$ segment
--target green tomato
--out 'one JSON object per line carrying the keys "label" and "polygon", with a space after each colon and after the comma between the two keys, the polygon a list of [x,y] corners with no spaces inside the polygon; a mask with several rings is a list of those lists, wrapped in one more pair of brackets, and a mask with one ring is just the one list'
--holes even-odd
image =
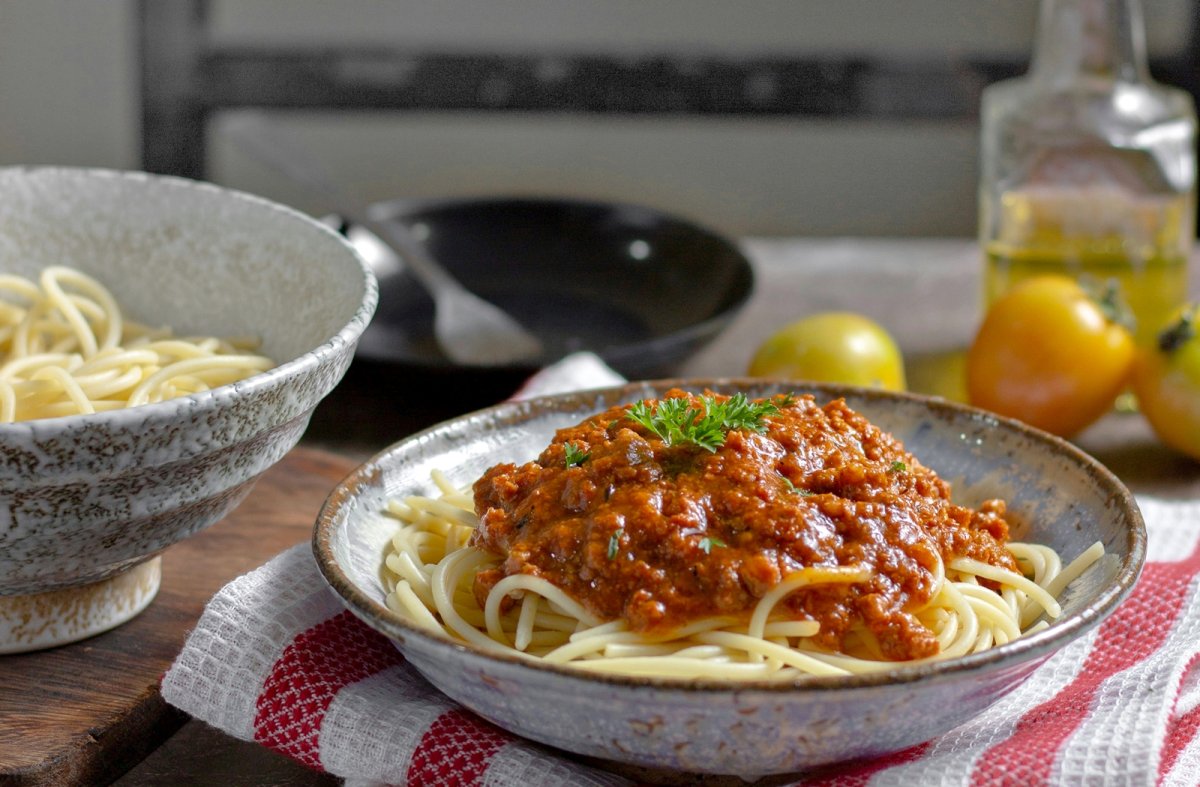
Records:
{"label": "green tomato", "polygon": [[1134,364],[1132,380],[1139,408],[1163,443],[1184,454],[1200,460],[1200,337],[1196,323],[1200,318],[1200,305],[1193,304],[1182,309],[1160,335],[1156,343],[1140,348]]}
{"label": "green tomato", "polygon": [[888,332],[877,323],[861,315],[847,312],[829,312],[816,314],[787,325],[768,338],[757,350],[748,368],[749,376],[782,378],[875,387],[898,391],[905,390],[903,358],[897,344]]}

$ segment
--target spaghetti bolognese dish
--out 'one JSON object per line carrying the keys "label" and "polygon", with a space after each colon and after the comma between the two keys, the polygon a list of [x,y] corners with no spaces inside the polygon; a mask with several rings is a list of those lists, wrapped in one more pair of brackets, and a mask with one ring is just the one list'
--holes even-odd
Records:
{"label": "spaghetti bolognese dish", "polygon": [[971,508],[952,501],[950,484],[839,398],[822,405],[809,395],[759,399],[673,390],[655,398],[615,407],[559,431],[534,461],[493,465],[466,491],[435,472],[439,494],[391,499],[387,511],[399,524],[383,558],[388,607],[408,621],[489,652],[503,652],[591,672],[685,678],[791,680],[808,675],[846,675],[959,656],[1004,644],[1040,628],[1061,613],[1057,596],[1104,552],[1098,542],[1066,564],[1050,547],[1012,541],[1005,502],[994,498]]}

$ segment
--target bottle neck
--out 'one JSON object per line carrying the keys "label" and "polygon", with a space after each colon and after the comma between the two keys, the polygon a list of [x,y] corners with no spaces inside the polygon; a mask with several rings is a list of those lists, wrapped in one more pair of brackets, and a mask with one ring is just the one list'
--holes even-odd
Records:
{"label": "bottle neck", "polygon": [[1086,80],[1113,82],[1149,82],[1141,4],[1141,0],[1042,0],[1038,29],[1030,73],[1033,79],[1054,84],[1064,84]]}

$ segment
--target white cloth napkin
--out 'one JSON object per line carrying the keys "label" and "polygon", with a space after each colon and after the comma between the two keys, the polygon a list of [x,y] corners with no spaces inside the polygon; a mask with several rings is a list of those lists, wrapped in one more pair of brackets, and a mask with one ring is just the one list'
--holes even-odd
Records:
{"label": "white cloth napkin", "polygon": [[[538,786],[543,785],[633,785],[629,780],[573,760],[570,756],[514,737],[453,704],[422,680],[385,638],[357,620],[325,586],[306,542],[288,550],[262,567],[231,582],[213,598],[161,685],[166,701],[237,738],[258,742],[313,768],[343,777],[350,784]],[[849,763],[793,783],[808,785],[1157,785],[1180,787],[1200,785],[1200,502],[1138,499],[1149,530],[1149,562],[1131,597],[1099,628],[1055,654],[1026,681],[978,717],[932,741],[880,759]],[[538,374],[518,394],[524,396],[612,384],[622,379],[594,356],[578,355]]]}

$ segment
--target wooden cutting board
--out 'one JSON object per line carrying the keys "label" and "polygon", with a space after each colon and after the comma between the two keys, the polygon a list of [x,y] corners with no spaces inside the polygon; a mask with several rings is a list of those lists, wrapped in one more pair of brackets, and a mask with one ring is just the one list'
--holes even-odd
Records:
{"label": "wooden cutting board", "polygon": [[114,630],[74,644],[35,653],[0,656],[0,785],[104,784],[111,781],[155,749],[186,721],[186,715],[165,703],[158,692],[158,681],[176,656],[207,601],[229,580],[254,568],[286,548],[309,539],[318,509],[333,486],[353,469],[353,461],[331,454],[299,447],[264,474],[245,501],[221,523],[164,551],[162,586],[156,598],[142,614]]}

